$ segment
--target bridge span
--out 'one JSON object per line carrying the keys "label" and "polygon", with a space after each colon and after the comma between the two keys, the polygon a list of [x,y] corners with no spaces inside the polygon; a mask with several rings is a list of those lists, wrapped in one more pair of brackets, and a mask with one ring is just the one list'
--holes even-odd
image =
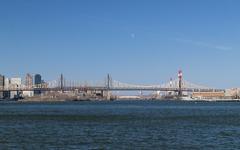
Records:
{"label": "bridge span", "polygon": [[68,82],[72,84],[66,84],[66,80],[62,77],[62,74],[60,79],[49,82],[48,81],[48,86],[46,87],[40,85],[29,87],[22,86],[8,87],[0,87],[0,92],[7,91],[77,91],[129,91],[160,91],[165,92],[169,91],[178,92],[181,94],[182,91],[189,92],[214,92],[225,91],[224,89],[210,88],[209,87],[196,84],[187,81],[182,78],[182,73],[180,70],[178,76],[179,77],[174,80],[170,79],[170,81],[166,83],[155,85],[140,85],[125,83],[115,80],[113,80],[109,74],[106,81],[99,85],[75,85],[74,83],[70,82]]}

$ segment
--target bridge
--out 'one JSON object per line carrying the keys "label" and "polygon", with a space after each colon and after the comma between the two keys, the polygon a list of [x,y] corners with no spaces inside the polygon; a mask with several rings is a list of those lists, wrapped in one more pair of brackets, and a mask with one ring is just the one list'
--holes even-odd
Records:
{"label": "bridge", "polygon": [[81,91],[89,91],[87,90],[94,91],[164,91],[169,91],[178,92],[180,96],[184,91],[189,92],[211,92],[226,91],[223,89],[212,88],[205,86],[201,85],[192,83],[182,78],[182,74],[181,70],[178,74],[178,78],[174,79],[162,84],[151,85],[135,84],[126,83],[115,80],[113,80],[111,76],[108,74],[106,79],[104,80],[106,81],[101,81],[96,84],[82,83],[75,81],[67,81],[62,74],[59,79],[47,82],[47,86],[39,85],[33,85],[32,87],[20,86],[6,87],[2,87],[0,88],[0,92],[7,91],[72,91],[76,90]]}

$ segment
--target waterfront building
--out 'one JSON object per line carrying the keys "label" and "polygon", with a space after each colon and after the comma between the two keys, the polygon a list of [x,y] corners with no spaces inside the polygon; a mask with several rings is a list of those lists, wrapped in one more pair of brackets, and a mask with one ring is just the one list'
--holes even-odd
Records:
{"label": "waterfront building", "polygon": [[30,97],[34,96],[34,91],[23,91],[22,96],[25,97]]}
{"label": "waterfront building", "polygon": [[25,84],[27,88],[32,88],[33,86],[33,76],[28,73],[26,76],[25,80]]}
{"label": "waterfront building", "polygon": [[225,92],[223,91],[219,91],[217,92],[193,92],[192,95],[193,98],[206,99],[221,99],[225,97]]}
{"label": "waterfront building", "polygon": [[[40,88],[42,88],[42,78],[40,74],[36,74],[34,78],[35,83],[34,81],[35,84],[35,87]],[[36,89],[34,91],[34,95],[40,95],[41,93],[41,91]]]}
{"label": "waterfront building", "polygon": [[10,85],[16,87],[20,87],[22,82],[21,79],[22,78],[17,78],[19,77],[15,78],[11,78],[10,81]]}
{"label": "waterfront building", "polygon": [[4,89],[2,88],[4,88],[4,83],[5,77],[2,75],[0,75],[0,88]]}
{"label": "waterfront building", "polygon": [[9,89],[9,86],[10,82],[9,78],[5,78],[4,83],[4,87],[5,89]]}
{"label": "waterfront building", "polygon": [[5,99],[6,98],[10,98],[10,91],[8,91],[9,87],[10,82],[9,84],[10,81],[8,77],[7,79],[5,76],[4,83],[4,89],[5,91],[3,93],[3,98]]}
{"label": "waterfront building", "polygon": [[[22,87],[22,79],[18,77],[14,77],[16,78],[10,78],[10,83],[9,81],[10,85],[9,83],[9,88],[14,89],[18,89]],[[10,91],[10,98],[13,98],[18,97],[20,93],[18,92],[20,91]]]}
{"label": "waterfront building", "polygon": [[[4,88],[4,83],[5,77],[2,75],[0,75],[0,89],[3,90]],[[3,91],[0,91],[0,99],[2,99],[4,94],[3,95]]]}
{"label": "waterfront building", "polygon": [[233,88],[229,89],[226,89],[225,96],[229,98],[230,99],[239,99],[240,97],[240,88]]}
{"label": "waterfront building", "polygon": [[36,74],[34,78],[35,82],[34,81],[35,85],[36,86],[37,86],[41,85],[42,81],[42,78],[40,74]]}
{"label": "waterfront building", "polygon": [[49,87],[47,82],[45,82],[43,81],[41,85],[42,88],[48,88]]}

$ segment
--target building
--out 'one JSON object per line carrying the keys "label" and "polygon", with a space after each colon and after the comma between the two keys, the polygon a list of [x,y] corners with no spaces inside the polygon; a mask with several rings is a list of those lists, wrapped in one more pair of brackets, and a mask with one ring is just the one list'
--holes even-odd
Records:
{"label": "building", "polygon": [[0,75],[0,89],[3,89],[4,87],[5,77],[2,75]]}
{"label": "building", "polygon": [[4,83],[4,87],[7,91],[9,88],[10,80],[7,78],[6,77]]}
{"label": "building", "polygon": [[23,91],[22,94],[23,97],[30,97],[34,96],[34,91]]}
{"label": "building", "polygon": [[193,92],[192,95],[193,98],[206,99],[213,99],[220,98],[220,99],[225,97],[225,92],[224,91],[220,91],[218,92]]}
{"label": "building", "polygon": [[[0,89],[3,90],[4,90],[4,86],[5,78],[3,75],[0,75]],[[0,98],[1,100],[4,96],[3,91],[0,91]]]}
{"label": "building", "polygon": [[37,86],[41,85],[42,81],[42,78],[40,74],[36,74],[34,78],[35,83],[34,81],[35,86]]}
{"label": "building", "polygon": [[10,93],[9,88],[10,82],[9,78],[6,78],[5,76],[4,87],[5,90],[3,94],[4,99],[9,98],[10,98]]}
{"label": "building", "polygon": [[225,92],[226,97],[233,99],[239,99],[240,97],[240,88],[232,88],[230,89],[226,89],[226,94]]}
{"label": "building", "polygon": [[11,78],[10,81],[10,85],[14,87],[20,87],[22,83],[21,78]]}
{"label": "building", "polygon": [[[34,81],[35,84],[35,87],[38,88],[42,88],[42,78],[40,74],[36,74],[34,78],[35,83]],[[35,89],[34,91],[34,95],[41,95],[42,91],[41,93],[41,90]]]}
{"label": "building", "polygon": [[48,88],[49,87],[48,83],[43,81],[41,86],[43,87],[41,88]]}
{"label": "building", "polygon": [[25,80],[25,84],[27,88],[32,88],[33,86],[33,76],[28,73],[26,76]]}
{"label": "building", "polygon": [[[10,78],[10,80],[9,84],[10,82],[9,87],[11,89],[17,89],[21,88],[22,84],[22,82],[21,78],[15,77],[17,78]],[[19,91],[10,91],[10,97],[11,99],[19,96],[20,92],[19,94]]]}

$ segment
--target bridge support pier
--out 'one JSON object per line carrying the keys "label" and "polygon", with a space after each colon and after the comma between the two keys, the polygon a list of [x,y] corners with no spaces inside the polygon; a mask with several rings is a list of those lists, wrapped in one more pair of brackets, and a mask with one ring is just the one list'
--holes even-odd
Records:
{"label": "bridge support pier", "polygon": [[182,97],[182,77],[183,75],[181,70],[180,69],[178,73],[179,83],[178,96],[181,97]]}

